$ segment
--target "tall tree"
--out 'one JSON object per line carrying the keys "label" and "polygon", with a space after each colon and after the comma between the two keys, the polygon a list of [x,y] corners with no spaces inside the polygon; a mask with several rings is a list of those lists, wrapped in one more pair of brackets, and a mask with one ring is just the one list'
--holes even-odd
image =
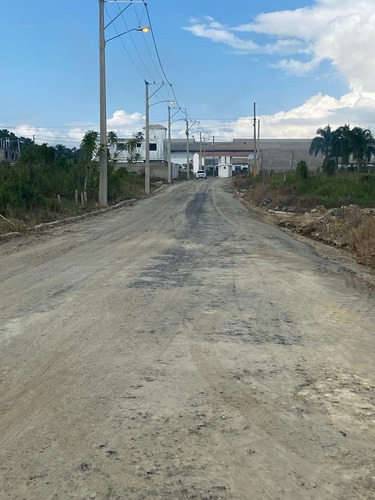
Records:
{"label": "tall tree", "polygon": [[325,164],[330,158],[334,157],[334,133],[329,124],[324,128],[319,128],[317,131],[317,135],[312,141],[309,150],[309,154],[316,156],[320,153],[323,157],[323,164]]}
{"label": "tall tree", "polygon": [[117,143],[118,138],[116,133],[112,131],[111,130],[108,134],[107,141],[107,149],[108,161],[116,161],[116,152],[112,157],[111,154],[111,148],[115,146]]}
{"label": "tall tree", "polygon": [[375,140],[370,130],[368,129],[363,129],[359,127],[355,127],[351,130],[352,150],[353,158],[357,164],[358,170],[366,165],[366,163],[370,161],[371,156],[375,154]]}
{"label": "tall tree", "polygon": [[137,148],[141,145],[144,140],[144,136],[142,132],[138,132],[130,139],[127,140],[125,144],[125,149],[128,153],[127,160],[128,163],[136,163],[141,157],[140,153],[137,153]]}
{"label": "tall tree", "polygon": [[81,142],[80,147],[83,152],[84,156],[84,185],[83,189],[86,193],[92,179],[95,185],[95,180],[97,176],[97,163],[100,149],[100,145],[99,132],[92,130],[88,130],[85,134]]}
{"label": "tall tree", "polygon": [[344,165],[348,165],[353,148],[352,139],[352,132],[349,125],[345,125],[340,127],[334,131],[333,147],[333,151],[336,158],[336,162],[338,163],[339,157]]}
{"label": "tall tree", "polygon": [[80,144],[80,146],[84,153],[85,160],[90,162],[96,158],[97,158],[99,151],[99,132],[92,130],[88,130],[85,134]]}

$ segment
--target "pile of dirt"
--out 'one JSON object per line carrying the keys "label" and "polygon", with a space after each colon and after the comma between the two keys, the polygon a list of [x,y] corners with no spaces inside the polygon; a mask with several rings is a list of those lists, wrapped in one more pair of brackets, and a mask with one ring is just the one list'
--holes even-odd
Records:
{"label": "pile of dirt", "polygon": [[334,246],[345,249],[355,255],[360,263],[367,265],[375,269],[375,209],[362,209],[354,205],[351,205],[327,210],[323,207],[318,207],[310,211],[302,214],[272,210],[272,214],[275,216],[277,223],[280,227],[286,227],[294,232],[308,236]]}
{"label": "pile of dirt", "polygon": [[[353,204],[330,209],[320,206],[302,212],[298,199],[293,199],[291,204],[285,204],[285,200],[278,199],[274,193],[255,199],[253,189],[238,191],[236,193],[247,202],[262,208],[270,215],[269,219],[278,226],[286,228],[291,231],[323,242],[330,245],[346,250],[355,256],[359,263],[375,269],[375,208],[361,208]],[[265,186],[261,187],[263,196]]]}

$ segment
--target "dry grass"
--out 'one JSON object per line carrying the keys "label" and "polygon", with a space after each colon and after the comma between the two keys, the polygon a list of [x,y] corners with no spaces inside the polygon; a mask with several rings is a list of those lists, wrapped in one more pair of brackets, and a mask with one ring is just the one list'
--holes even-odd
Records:
{"label": "dry grass", "polygon": [[[277,216],[276,223],[300,233],[314,237],[323,241],[343,248],[356,256],[360,262],[375,269],[375,209],[362,209],[353,205],[340,209],[326,210],[323,206],[321,197],[310,194],[298,195],[295,188],[287,184],[282,186],[257,184],[252,186],[244,191],[244,199],[257,206],[272,210],[281,206],[288,207],[288,213],[285,220]],[[319,213],[313,214],[309,211],[319,206]]]}
{"label": "dry grass", "polygon": [[369,265],[375,268],[375,216],[368,214],[356,206],[351,210],[349,210],[335,221],[329,224],[321,225],[320,230],[322,234],[328,235],[341,246],[352,252],[359,257],[360,261]]}

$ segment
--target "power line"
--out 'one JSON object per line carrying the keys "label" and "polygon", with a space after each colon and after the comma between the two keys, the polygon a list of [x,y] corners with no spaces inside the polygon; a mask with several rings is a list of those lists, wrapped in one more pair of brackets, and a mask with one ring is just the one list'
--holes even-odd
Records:
{"label": "power line", "polygon": [[[131,62],[138,73],[141,77],[143,79],[144,79],[144,75],[136,64],[131,55],[129,51],[124,43],[122,38],[120,36],[119,39],[121,43],[121,44],[128,56]],[[115,25],[113,25],[113,27],[117,35],[119,35],[120,34]],[[109,18],[111,19],[111,17],[109,13],[107,8],[106,7],[106,12]],[[130,33],[129,32],[129,37],[133,42],[134,47],[135,45]],[[146,72],[148,71],[145,65],[144,65]],[[117,15],[111,22],[118,17]],[[140,56],[139,55],[139,59],[143,62]],[[126,28],[127,26],[125,22]]]}
{"label": "power line", "polygon": [[[158,69],[155,63],[149,47],[148,44],[146,36],[145,38],[144,36],[143,40],[149,55],[152,63],[158,75],[158,79],[163,79],[161,74],[160,74]],[[137,18],[139,27],[141,24],[141,19],[139,18],[137,10],[134,4],[133,5],[135,14]],[[146,12],[145,8],[144,10],[143,8],[143,12]]]}
{"label": "power line", "polygon": [[144,3],[150,28],[151,28],[151,34],[154,45],[155,50],[159,63],[161,69],[166,81],[168,82],[171,87],[175,103],[178,105],[178,101],[174,91],[173,87],[165,73],[163,65],[161,61],[161,60],[158,48],[156,42],[153,29],[149,11],[148,8],[148,4],[147,6],[146,0],[144,0]]}
{"label": "power line", "polygon": [[[163,78],[162,72],[160,72],[155,61],[153,54],[152,54],[146,37],[144,37],[145,50],[147,51],[150,63],[147,65],[140,51],[134,41],[134,40],[130,33],[129,36],[137,56],[136,60],[140,63],[140,65],[136,63],[122,39],[121,43],[126,53],[134,67],[143,80],[154,80],[152,79],[162,80]],[[129,26],[123,14],[126,9],[121,10],[120,6],[118,5],[119,12],[113,19],[107,9],[106,10],[107,16],[111,19],[107,26],[111,25],[117,19],[121,17],[125,27],[129,31]],[[147,11],[146,8],[144,1],[141,15],[140,17],[134,3],[128,5],[133,5],[135,15],[139,25],[141,24],[141,20]],[[160,94],[163,95],[163,100],[171,100],[171,97],[165,93],[165,89],[164,87],[160,90]],[[156,72],[157,78],[153,78],[150,66],[151,64]],[[160,57],[156,47],[155,51],[160,65]],[[117,27],[113,25],[114,30],[119,34]],[[147,74],[148,78],[145,78],[145,74]],[[153,43],[155,48],[155,39]],[[176,100],[176,96],[174,95],[174,100]]]}

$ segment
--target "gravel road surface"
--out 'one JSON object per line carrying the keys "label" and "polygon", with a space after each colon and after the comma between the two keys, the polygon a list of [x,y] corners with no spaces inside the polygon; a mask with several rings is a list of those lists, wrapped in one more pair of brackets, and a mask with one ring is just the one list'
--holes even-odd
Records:
{"label": "gravel road surface", "polygon": [[211,500],[234,499],[253,500],[366,500],[375,498],[375,307],[374,276],[337,251],[296,239],[281,230],[257,220],[245,206],[229,192],[228,180],[195,180],[170,186],[130,207],[0,244],[0,498],[19,500],[112,499]]}

